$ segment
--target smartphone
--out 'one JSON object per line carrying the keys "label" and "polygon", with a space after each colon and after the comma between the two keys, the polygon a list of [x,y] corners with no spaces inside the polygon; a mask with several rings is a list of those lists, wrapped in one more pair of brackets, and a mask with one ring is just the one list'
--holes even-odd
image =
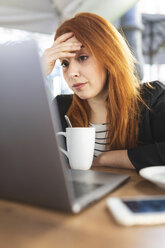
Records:
{"label": "smartphone", "polygon": [[121,199],[123,198],[112,197],[108,198],[107,203],[107,205],[109,209],[115,218],[118,223],[125,226],[140,225],[146,225],[161,224],[165,223],[165,196],[152,196],[145,197],[147,196],[143,197],[129,198]]}

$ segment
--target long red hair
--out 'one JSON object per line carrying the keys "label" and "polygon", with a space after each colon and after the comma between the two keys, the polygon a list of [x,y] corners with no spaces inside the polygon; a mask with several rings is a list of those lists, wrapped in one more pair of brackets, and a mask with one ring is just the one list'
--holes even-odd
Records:
{"label": "long red hair", "polygon": [[[107,80],[108,89],[107,108],[107,121],[108,128],[107,136],[110,142],[109,149],[126,149],[135,147],[137,144],[139,130],[138,125],[141,103],[145,104],[140,95],[140,89],[139,80],[136,75],[135,66],[135,60],[129,48],[121,34],[117,31],[115,27],[103,18],[93,13],[79,13],[74,17],[62,23],[56,32],[55,39],[63,34],[67,32],[73,32],[75,36],[84,46],[88,48],[93,55],[97,59],[102,63],[109,73]],[[72,103],[67,114],[72,122],[73,126],[89,126],[90,108],[86,100],[82,100],[78,96],[74,94]]]}

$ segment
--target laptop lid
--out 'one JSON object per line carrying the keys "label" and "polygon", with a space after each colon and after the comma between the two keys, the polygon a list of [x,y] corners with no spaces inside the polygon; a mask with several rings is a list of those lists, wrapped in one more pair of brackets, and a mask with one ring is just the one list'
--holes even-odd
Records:
{"label": "laptop lid", "polygon": [[49,207],[69,212],[72,208],[71,204],[72,200],[72,188],[67,186],[66,174],[67,172],[57,145],[56,137],[56,132],[62,129],[58,120],[58,111],[55,105],[51,106],[51,101],[49,101],[42,71],[36,43],[32,40],[28,40],[20,43],[16,43],[5,45],[0,48],[0,154],[0,197],[4,198],[42,206]]}

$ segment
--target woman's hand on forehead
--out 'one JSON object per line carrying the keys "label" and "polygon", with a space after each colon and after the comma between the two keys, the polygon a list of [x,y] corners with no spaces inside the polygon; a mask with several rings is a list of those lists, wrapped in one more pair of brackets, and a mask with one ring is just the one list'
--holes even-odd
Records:
{"label": "woman's hand on forehead", "polygon": [[44,64],[45,70],[46,75],[50,74],[54,67],[56,60],[61,58],[70,57],[74,57],[76,52],[80,50],[82,46],[82,43],[78,41],[78,39],[72,34],[74,33],[65,33],[56,39],[51,47],[45,50],[43,57]]}
{"label": "woman's hand on forehead", "polygon": [[59,44],[65,43],[69,43],[78,44],[76,43],[80,44],[79,43],[81,44],[81,42],[79,42],[79,40],[75,37],[73,33],[69,32],[71,33],[66,33],[58,37],[54,42],[53,46]]}
{"label": "woman's hand on forehead", "polygon": [[71,47],[72,49],[72,47],[78,45],[76,44],[80,45],[80,49],[76,49],[76,52],[75,50],[71,50],[72,53],[76,53],[78,51],[82,48],[84,48],[84,47],[80,41],[74,36],[72,36],[72,37],[68,39],[64,42],[67,46],[70,45]]}
{"label": "woman's hand on forehead", "polygon": [[67,40],[68,41],[75,43],[82,43],[80,42],[79,41],[74,35],[72,37]]}

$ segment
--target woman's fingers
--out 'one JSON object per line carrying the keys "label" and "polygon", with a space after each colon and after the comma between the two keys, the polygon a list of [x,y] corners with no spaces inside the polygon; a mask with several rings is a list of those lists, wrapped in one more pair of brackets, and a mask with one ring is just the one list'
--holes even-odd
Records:
{"label": "woman's fingers", "polygon": [[45,65],[47,75],[52,71],[56,61],[58,59],[66,57],[74,57],[76,52],[77,51],[81,49],[82,43],[78,41],[76,37],[70,32],[71,33],[66,33],[57,38],[51,47],[45,50],[43,57]]}
{"label": "woman's fingers", "polygon": [[65,34],[64,34],[57,38],[53,45],[50,49],[51,49],[50,51],[51,53],[55,53],[56,55],[56,59],[59,59],[61,57],[61,53],[67,52],[66,53],[70,52],[68,53],[74,52],[80,50],[80,49],[82,45],[82,43],[78,41],[76,37],[72,35],[74,34],[72,33],[67,33]]}
{"label": "woman's fingers", "polygon": [[80,50],[81,46],[82,45],[76,44],[61,44],[63,45],[59,45],[55,47],[51,50],[52,53],[65,52],[71,52]]}
{"label": "woman's fingers", "polygon": [[[67,43],[69,44],[62,44],[55,46],[57,47],[49,48],[49,50],[47,50],[47,55],[50,56],[51,60],[53,58],[55,60],[62,58],[63,56],[61,56],[61,54],[63,55],[64,53],[67,54],[68,56],[68,53],[70,58],[70,53],[72,54],[81,49],[81,45],[77,44]],[[67,57],[66,55],[64,56],[66,57]]]}
{"label": "woman's fingers", "polygon": [[[71,36],[71,37],[65,36],[65,34],[61,36],[54,41],[52,48],[54,48],[61,45],[63,46],[64,44],[64,46],[68,44],[72,44],[75,45],[73,44],[82,45],[81,42],[79,42],[75,36]],[[67,39],[65,38],[67,37]]]}
{"label": "woman's fingers", "polygon": [[75,52],[60,51],[59,52],[55,54],[53,53],[49,55],[49,63],[56,61],[58,59],[66,57],[74,57],[75,56]]}
{"label": "woman's fingers", "polygon": [[73,53],[69,52],[62,52],[60,53],[59,54],[59,58],[64,58],[69,57],[67,58],[71,57],[74,57],[75,55],[75,53],[71,52]]}
{"label": "woman's fingers", "polygon": [[56,39],[54,43],[57,44],[58,44],[67,40],[73,36],[73,33],[71,32],[67,32],[69,33],[66,33],[60,36]]}
{"label": "woman's fingers", "polygon": [[48,54],[50,55],[47,54],[46,56],[47,62],[48,64],[54,62],[58,59],[60,59],[66,57],[74,57],[76,54],[77,49],[73,49],[72,51],[62,51],[60,50],[55,53],[51,51],[52,52]]}

